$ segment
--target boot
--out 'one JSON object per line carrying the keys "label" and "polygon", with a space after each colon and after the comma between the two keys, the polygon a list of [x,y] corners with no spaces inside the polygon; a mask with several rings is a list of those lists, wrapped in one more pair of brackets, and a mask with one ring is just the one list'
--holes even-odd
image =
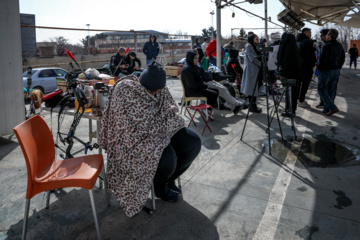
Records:
{"label": "boot", "polygon": [[[256,101],[256,97],[252,97],[250,95],[249,99],[250,97],[249,101],[250,105],[249,103],[249,110],[250,112],[259,113],[263,110],[262,109],[257,107]],[[251,97],[252,98],[252,102],[251,99]]]}

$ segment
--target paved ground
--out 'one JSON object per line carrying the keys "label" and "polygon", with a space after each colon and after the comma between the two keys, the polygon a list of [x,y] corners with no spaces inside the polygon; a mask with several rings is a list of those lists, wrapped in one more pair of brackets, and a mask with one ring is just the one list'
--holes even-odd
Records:
{"label": "paved ground", "polygon": [[[143,212],[132,218],[127,218],[117,203],[115,197],[111,195],[112,206],[106,207],[104,192],[96,187],[94,192],[101,233],[103,239],[292,239],[360,239],[360,165],[359,139],[360,127],[360,94],[359,70],[343,69],[338,88],[336,103],[341,112],[328,117],[321,113],[322,109],[315,108],[318,102],[316,84],[312,83],[307,95],[307,100],[313,108],[307,109],[299,108],[295,120],[298,141],[293,141],[294,136],[289,119],[281,117],[279,119],[285,141],[280,141],[279,125],[276,117],[271,126],[272,156],[270,156],[265,130],[267,125],[265,97],[259,98],[259,104],[263,109],[262,114],[250,114],[242,141],[240,139],[245,120],[246,110],[235,116],[228,110],[215,110],[215,121],[210,123],[213,133],[206,130],[202,138],[202,148],[201,152],[191,167],[182,177],[183,191],[183,199],[175,204],[166,204],[160,200],[156,200],[158,210],[153,216]],[[35,196],[31,202],[28,229],[28,239],[95,239],[96,235],[87,191],[82,189],[64,189],[51,195],[50,210],[45,209],[46,194],[42,193]],[[25,163],[15,136],[0,137],[0,239],[17,239],[21,237],[27,179]],[[168,85],[176,101],[180,101],[182,90],[178,79],[169,80]],[[83,119],[76,133],[79,137],[86,140],[89,122]],[[190,128],[200,134],[204,126],[198,117],[198,126]],[[43,117],[50,124],[49,113],[44,113]],[[64,125],[69,124],[71,117],[64,120]]]}

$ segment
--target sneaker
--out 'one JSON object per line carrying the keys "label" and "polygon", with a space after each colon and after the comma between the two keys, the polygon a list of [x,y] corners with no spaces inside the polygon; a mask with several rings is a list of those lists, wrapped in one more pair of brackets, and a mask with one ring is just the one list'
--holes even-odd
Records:
{"label": "sneaker", "polygon": [[182,192],[180,188],[176,186],[176,185],[174,181],[173,182],[169,182],[167,186],[168,186],[168,188],[180,194]]}
{"label": "sneaker", "polygon": [[173,203],[177,202],[179,197],[177,196],[180,194],[168,188],[166,190],[165,196],[159,198],[162,200],[168,203]]}
{"label": "sneaker", "polygon": [[335,110],[330,111],[325,114],[328,116],[330,116],[339,111],[339,109],[335,109]]}
{"label": "sneaker", "polygon": [[249,109],[250,107],[249,111],[255,113],[261,113],[262,111],[262,109],[258,107],[254,107],[250,106]]}
{"label": "sneaker", "polygon": [[316,108],[320,109],[324,108],[324,105],[321,101],[317,106],[316,104]]}
{"label": "sneaker", "polygon": [[298,106],[304,108],[309,108],[312,106],[310,105],[305,101],[303,102],[299,102]]}
{"label": "sneaker", "polygon": [[235,107],[233,111],[234,115],[237,115],[238,112],[243,109],[244,105],[242,104],[243,105],[239,105]]}
{"label": "sneaker", "polygon": [[296,117],[296,114],[295,113],[291,114],[289,111],[285,111],[281,113],[281,116],[286,117],[292,117],[290,116],[295,117]]}

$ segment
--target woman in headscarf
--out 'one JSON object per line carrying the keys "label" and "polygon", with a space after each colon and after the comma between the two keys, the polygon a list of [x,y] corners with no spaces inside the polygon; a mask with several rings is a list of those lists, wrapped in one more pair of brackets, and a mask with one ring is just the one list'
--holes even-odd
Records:
{"label": "woman in headscarf", "polygon": [[172,203],[176,202],[181,191],[175,184],[175,180],[187,170],[200,151],[201,147],[201,141],[198,135],[184,126],[184,121],[179,114],[179,110],[166,85],[166,71],[159,63],[152,61],[141,75],[140,80],[134,76],[130,75],[119,79],[112,88],[103,114],[99,143],[107,152],[107,176],[109,189],[115,193],[118,201],[128,217],[132,217],[140,211],[144,206],[150,190],[152,180],[154,181],[155,193],[161,200]]}
{"label": "woman in headscarf", "polygon": [[259,39],[257,35],[253,34],[248,37],[248,43],[245,49],[245,53],[244,70],[242,82],[241,87],[241,92],[249,97],[249,111],[259,113],[261,112],[261,108],[258,108],[256,102],[256,98],[258,95],[258,90],[260,85],[260,78],[257,82],[257,78],[259,78],[259,71],[261,66],[261,62],[259,58],[261,54],[256,48],[259,43]]}

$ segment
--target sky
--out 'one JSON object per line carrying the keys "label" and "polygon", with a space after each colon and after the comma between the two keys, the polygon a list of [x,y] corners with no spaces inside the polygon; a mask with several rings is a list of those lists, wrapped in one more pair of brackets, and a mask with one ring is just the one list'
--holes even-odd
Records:
{"label": "sky", "polygon": [[[212,23],[211,11],[216,11],[214,0],[106,0],[99,1],[91,0],[83,1],[77,0],[19,0],[20,13],[35,14],[35,21],[37,26],[42,26],[72,28],[79,28],[88,29],[87,24],[90,24],[90,29],[118,30],[153,30],[175,34],[180,31],[184,34],[195,35],[201,35],[201,30],[205,28],[208,29]],[[224,7],[221,12],[221,23],[222,36],[231,36],[231,28],[244,28],[246,32],[252,31],[260,36],[264,36],[264,29],[253,29],[256,28],[264,28],[264,21],[245,12],[232,7]],[[283,24],[277,21],[277,14],[281,12],[284,8],[280,1],[276,0],[268,0],[268,16],[275,22],[283,26]],[[237,5],[260,16],[264,16],[264,4],[252,4],[245,2]],[[321,28],[308,23],[305,26],[313,29],[313,34]],[[216,30],[216,13],[213,17],[213,25]],[[268,23],[268,28],[279,27],[273,24]],[[268,34],[275,31],[279,31],[279,29],[269,29]],[[240,30],[234,30],[234,34],[238,35]],[[231,17],[234,11],[235,17]]]}

